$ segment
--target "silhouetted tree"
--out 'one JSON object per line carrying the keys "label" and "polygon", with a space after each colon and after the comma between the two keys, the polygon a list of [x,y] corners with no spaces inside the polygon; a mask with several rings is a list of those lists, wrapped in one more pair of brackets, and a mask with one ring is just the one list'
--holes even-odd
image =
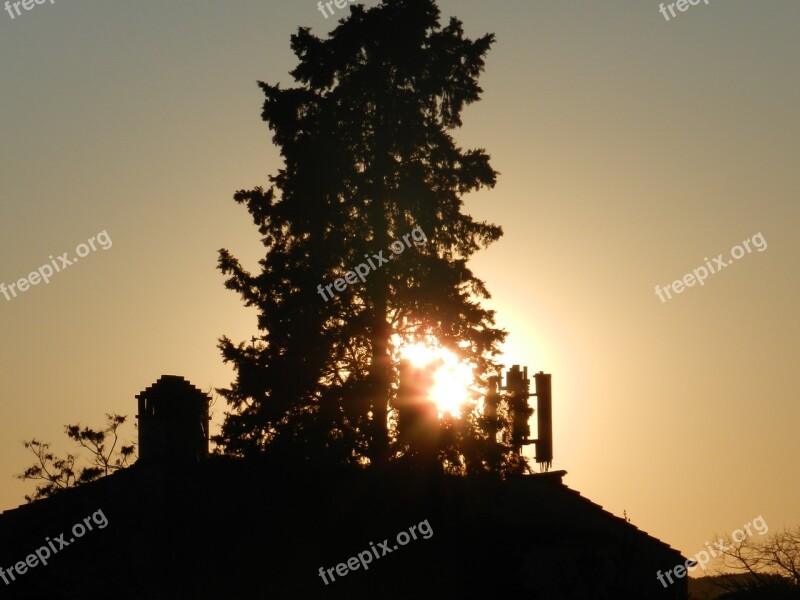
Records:
{"label": "silhouetted tree", "polygon": [[[501,228],[461,213],[463,194],[495,184],[496,175],[484,150],[459,148],[450,133],[461,125],[462,107],[479,99],[478,79],[494,35],[468,40],[456,18],[443,27],[434,0],[391,0],[368,10],[357,4],[325,40],[302,28],[290,40],[299,63],[291,74],[300,86],[287,89],[261,82],[266,98],[262,112],[286,165],[270,178],[271,187],[236,192],[234,201],[246,205],[267,249],[259,273],[251,274],[225,249],[220,250],[219,269],[228,276],[226,287],[239,293],[247,306],[257,307],[259,338],[237,344],[222,336],[219,346],[225,361],[233,364],[237,378],[230,388],[220,389],[230,408],[217,441],[229,454],[246,455],[268,450],[278,456],[340,463],[383,464],[403,451],[394,445],[389,407],[396,390],[399,344],[436,341],[475,368],[476,383],[484,383],[506,332],[494,327],[494,314],[479,303],[490,294],[465,264],[471,255],[502,236]],[[469,415],[459,427],[448,425],[449,460],[460,471],[484,469],[486,439]],[[323,289],[359,265],[373,261],[367,276],[336,291]],[[417,227],[416,245],[393,257],[388,246]],[[463,446],[473,443],[465,456]]]}
{"label": "silhouetted tree", "polygon": [[738,542],[729,536],[723,538],[726,550],[720,552],[722,560],[721,573],[737,572],[750,574],[747,579],[721,577],[719,585],[728,591],[722,598],[768,598],[772,599],[793,598],[800,598],[800,526],[793,529],[783,529],[762,540],[758,540],[749,536]]}
{"label": "silhouetted tree", "polygon": [[32,452],[37,462],[15,477],[24,481],[30,480],[44,482],[37,485],[33,496],[24,496],[28,502],[48,497],[62,490],[96,480],[128,465],[135,452],[135,445],[121,445],[118,449],[119,437],[118,429],[126,422],[127,417],[114,414],[106,414],[106,428],[96,430],[78,425],[65,425],[65,431],[68,437],[89,452],[89,465],[77,467],[78,457],[71,453],[62,458],[56,456],[50,451],[51,445],[34,439],[23,442],[24,447]]}

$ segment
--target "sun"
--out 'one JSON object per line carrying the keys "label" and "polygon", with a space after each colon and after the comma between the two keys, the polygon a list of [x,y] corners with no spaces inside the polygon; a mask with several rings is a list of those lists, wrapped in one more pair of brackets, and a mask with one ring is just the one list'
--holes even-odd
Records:
{"label": "sun", "polygon": [[433,364],[437,365],[433,374],[434,383],[428,397],[437,404],[440,419],[446,413],[460,418],[462,405],[472,399],[473,395],[470,388],[473,382],[473,376],[472,369],[467,365],[459,361],[457,356],[449,350],[420,343],[414,345],[402,346],[399,351],[401,359],[407,359],[416,367],[422,367]]}

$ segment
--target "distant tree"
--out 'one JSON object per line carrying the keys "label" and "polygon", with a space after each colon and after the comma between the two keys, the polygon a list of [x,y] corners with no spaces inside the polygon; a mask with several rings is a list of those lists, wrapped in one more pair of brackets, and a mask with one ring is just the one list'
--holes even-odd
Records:
{"label": "distant tree", "polygon": [[[496,175],[484,150],[458,148],[450,133],[461,126],[461,110],[481,96],[477,79],[494,36],[467,39],[457,18],[442,27],[434,0],[390,0],[368,10],[357,4],[325,40],[302,28],[290,40],[300,64],[291,73],[300,86],[286,89],[260,82],[266,98],[261,116],[272,130],[286,165],[270,178],[271,187],[236,192],[234,201],[247,206],[267,251],[256,274],[249,273],[228,250],[220,249],[219,268],[227,276],[226,287],[239,293],[246,306],[257,308],[260,337],[236,344],[226,336],[218,343],[225,362],[233,365],[237,377],[231,387],[218,390],[230,405],[217,442],[227,454],[246,455],[264,452],[309,461],[382,465],[405,452],[397,443],[390,406],[397,393],[398,346],[419,341],[442,345],[474,368],[477,386],[497,369],[493,359],[506,333],[494,326],[494,314],[479,303],[490,296],[484,284],[466,266],[469,256],[502,236],[501,228],[461,213],[464,193],[495,185]],[[493,465],[525,466],[517,459],[491,457],[492,448],[475,415],[466,415],[460,424],[446,423],[439,461],[447,471],[491,470]],[[333,292],[323,288],[372,258],[376,264],[364,279]],[[393,257],[388,245],[418,227],[427,240]],[[382,264],[376,253],[395,259]]]}
{"label": "distant tree", "polygon": [[106,424],[104,428],[96,430],[78,425],[65,425],[65,432],[68,437],[89,452],[88,465],[78,466],[79,457],[73,454],[68,454],[62,458],[52,454],[50,444],[42,442],[34,438],[22,444],[34,455],[37,462],[15,477],[24,481],[39,481],[44,483],[37,484],[33,495],[24,497],[29,502],[49,497],[62,490],[80,485],[100,478],[120,469],[127,467],[135,452],[135,445],[121,445],[117,448],[119,441],[119,428],[126,422],[127,417],[114,414],[106,414]]}
{"label": "distant tree", "polygon": [[750,575],[746,579],[721,577],[718,585],[729,592],[719,598],[734,599],[746,599],[766,598],[778,600],[785,598],[800,598],[800,525],[792,529],[783,529],[762,540],[757,540],[749,536],[739,543],[728,536],[723,539],[727,549],[722,552],[720,574],[737,573],[746,573]]}

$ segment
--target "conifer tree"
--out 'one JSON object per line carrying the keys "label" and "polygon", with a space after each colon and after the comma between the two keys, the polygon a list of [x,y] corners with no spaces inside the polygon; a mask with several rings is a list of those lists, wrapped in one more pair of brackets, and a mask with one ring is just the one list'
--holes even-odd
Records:
{"label": "conifer tree", "polygon": [[[218,343],[225,361],[233,364],[237,378],[229,388],[218,390],[230,404],[218,442],[228,454],[249,455],[267,451],[276,457],[322,462],[382,465],[404,453],[395,437],[389,408],[397,392],[398,345],[417,341],[436,342],[473,366],[477,383],[484,382],[496,365],[491,361],[506,333],[494,326],[494,312],[480,306],[490,293],[466,265],[470,255],[502,236],[500,226],[475,220],[462,212],[464,194],[495,184],[496,174],[484,149],[460,149],[451,134],[461,126],[461,109],[480,98],[478,80],[494,35],[468,40],[457,18],[442,26],[435,0],[386,0],[371,10],[357,4],[324,40],[302,27],[290,40],[299,63],[291,73],[297,86],[287,88],[260,82],[265,98],[262,115],[285,162],[268,186],[236,192],[235,201],[245,205],[260,233],[266,251],[258,273],[250,273],[225,249],[220,250],[219,268],[228,278],[225,285],[258,311],[259,338],[236,344],[226,336]],[[463,439],[469,456],[480,463],[480,431],[473,415],[466,415],[454,440]],[[342,290],[324,288],[370,260],[370,272]],[[415,229],[415,242],[395,256],[389,247]]]}

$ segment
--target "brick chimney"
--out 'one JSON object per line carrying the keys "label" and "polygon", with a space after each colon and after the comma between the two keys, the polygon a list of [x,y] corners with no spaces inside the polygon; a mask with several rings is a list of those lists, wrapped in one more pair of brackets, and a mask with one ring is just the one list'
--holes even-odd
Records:
{"label": "brick chimney", "polygon": [[138,402],[139,462],[165,461],[200,461],[208,456],[209,436],[209,396],[179,376],[171,375],[163,375],[152,385],[137,395]]}

